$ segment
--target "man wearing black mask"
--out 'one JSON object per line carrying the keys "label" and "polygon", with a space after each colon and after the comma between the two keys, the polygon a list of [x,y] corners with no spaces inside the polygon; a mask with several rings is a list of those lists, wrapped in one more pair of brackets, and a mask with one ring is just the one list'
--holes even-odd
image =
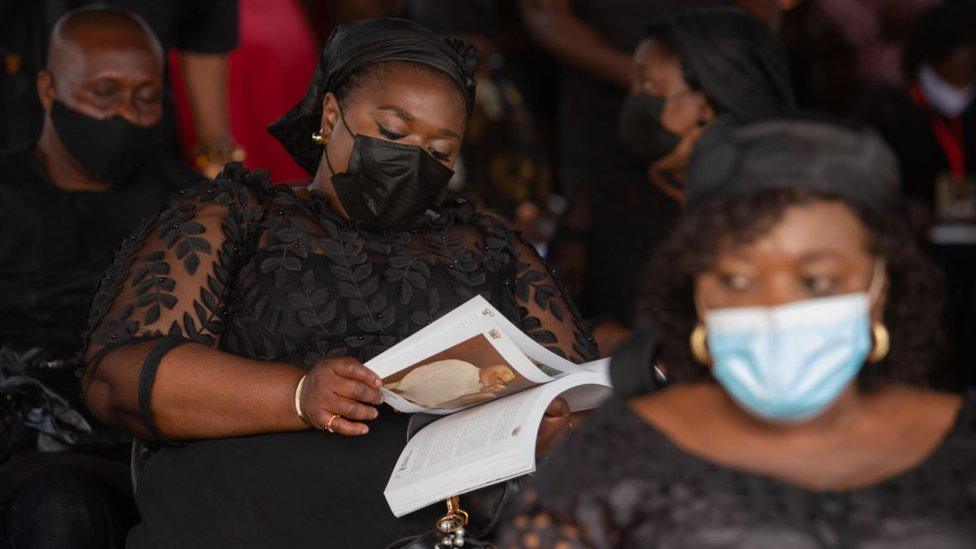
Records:
{"label": "man wearing black mask", "polygon": [[76,372],[86,315],[96,284],[120,242],[182,186],[193,183],[197,176],[174,160],[160,158],[158,125],[162,114],[163,51],[156,37],[137,16],[119,9],[95,8],[74,11],[61,18],[51,35],[47,68],[37,75],[37,91],[46,116],[39,141],[0,153],[0,388],[4,393],[0,448],[0,503],[6,510],[7,541],[18,547],[116,546],[124,532],[125,512],[116,512],[117,503],[130,498],[125,461],[98,460],[87,453],[123,455],[127,440],[108,437],[84,414]]}
{"label": "man wearing black mask", "polygon": [[[135,15],[116,9],[84,9],[64,15],[51,35],[48,67],[37,75],[37,91],[45,112],[43,131],[37,142],[0,153],[0,319],[0,344],[18,343],[20,347],[43,346],[59,352],[77,351],[90,291],[121,241],[143,218],[155,212],[179,187],[192,179],[191,173],[157,154],[158,126],[162,112],[161,101],[163,53],[156,38]],[[68,299],[65,290],[77,288],[79,296]]]}

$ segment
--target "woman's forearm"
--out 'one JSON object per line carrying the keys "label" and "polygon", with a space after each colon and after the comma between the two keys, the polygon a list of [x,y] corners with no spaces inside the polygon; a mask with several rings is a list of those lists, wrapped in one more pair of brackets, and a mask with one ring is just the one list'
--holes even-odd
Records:
{"label": "woman's forearm", "polygon": [[224,139],[231,139],[227,93],[228,84],[228,56],[224,54],[202,54],[190,52],[181,52],[181,65],[184,77],[186,91],[193,116],[197,137],[200,142],[208,142]]}
{"label": "woman's forearm", "polygon": [[[294,391],[304,371],[289,365],[261,362],[240,357],[198,344],[187,344],[169,351],[161,360],[152,388],[150,406],[156,427],[163,436],[172,440],[228,437],[279,431],[299,430],[306,427],[294,410]],[[123,348],[108,355],[93,376],[85,391],[89,406],[99,419],[131,431],[138,436],[147,437],[150,431],[143,421],[138,406],[138,375],[133,375],[132,356],[127,357]]]}
{"label": "woman's forearm", "polygon": [[631,53],[618,50],[609,41],[576,17],[565,0],[554,2],[541,2],[537,0],[522,0],[520,4],[525,24],[538,43],[562,61],[572,65],[591,75],[625,88],[630,87],[631,77]]}

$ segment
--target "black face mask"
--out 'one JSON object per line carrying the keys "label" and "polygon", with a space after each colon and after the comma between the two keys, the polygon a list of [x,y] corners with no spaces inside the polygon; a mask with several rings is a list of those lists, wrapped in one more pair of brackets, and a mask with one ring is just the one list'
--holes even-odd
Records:
{"label": "black face mask", "polygon": [[618,122],[618,134],[623,143],[634,153],[646,161],[653,162],[662,158],[675,149],[681,140],[680,136],[664,128],[661,122],[661,115],[666,101],[665,97],[654,96],[649,94],[629,94],[624,102],[619,113]]}
{"label": "black face mask", "polygon": [[336,174],[331,165],[326,147],[326,160],[339,201],[352,219],[362,222],[368,228],[382,229],[401,225],[442,202],[447,192],[448,183],[454,172],[436,160],[421,148],[353,133],[345,126],[354,139],[347,170]]}
{"label": "black face mask", "polygon": [[71,108],[55,99],[50,114],[54,129],[65,148],[87,173],[96,180],[115,183],[124,183],[145,160],[151,151],[159,145],[160,137],[157,131],[157,126],[147,127],[138,126],[117,115],[103,120],[90,117]]}

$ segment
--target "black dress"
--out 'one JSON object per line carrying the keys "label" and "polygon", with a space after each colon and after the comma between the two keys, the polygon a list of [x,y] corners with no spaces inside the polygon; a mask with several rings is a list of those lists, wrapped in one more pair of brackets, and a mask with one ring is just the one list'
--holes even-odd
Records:
{"label": "black dress", "polygon": [[[125,242],[94,300],[89,356],[109,350],[97,368],[126,368],[143,378],[141,390],[147,393],[152,380],[151,338],[190,339],[244,357],[309,367],[323,357],[349,355],[364,362],[479,293],[515,323],[553,351],[576,361],[595,357],[595,347],[578,326],[577,316],[532,248],[495,219],[477,214],[471,204],[461,199],[401,229],[374,234],[332,213],[323,194],[270,186],[264,173],[250,173],[238,165],[229,165],[214,183],[187,191]],[[150,457],[138,480],[137,501],[143,522],[129,534],[131,547],[382,547],[402,535],[430,529],[440,506],[394,519],[381,494],[405,440],[407,417],[384,407],[365,437],[344,437],[317,431],[271,434],[163,446]]]}
{"label": "black dress", "polygon": [[929,458],[911,470],[867,488],[842,492],[813,492],[771,478],[723,467],[683,451],[662,433],[644,421],[622,399],[612,399],[585,421],[580,430],[558,449],[537,478],[535,489],[528,492],[518,515],[503,532],[501,547],[620,548],[811,548],[844,547],[902,549],[929,547],[968,548],[976,546],[976,395],[970,393],[951,431]]}

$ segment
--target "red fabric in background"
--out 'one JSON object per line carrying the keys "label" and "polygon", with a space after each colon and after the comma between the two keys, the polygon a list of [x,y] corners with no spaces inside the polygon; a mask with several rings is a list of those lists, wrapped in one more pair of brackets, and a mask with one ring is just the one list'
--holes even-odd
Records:
{"label": "red fabric in background", "polygon": [[[292,161],[282,146],[266,132],[266,127],[283,114],[303,96],[313,75],[318,55],[316,39],[297,0],[239,0],[239,45],[229,57],[229,101],[231,130],[236,142],[246,150],[245,166],[254,169],[269,169],[274,183],[308,180],[311,176]],[[179,51],[170,53],[170,68],[181,148],[186,156],[196,142],[190,113],[179,68]]]}

